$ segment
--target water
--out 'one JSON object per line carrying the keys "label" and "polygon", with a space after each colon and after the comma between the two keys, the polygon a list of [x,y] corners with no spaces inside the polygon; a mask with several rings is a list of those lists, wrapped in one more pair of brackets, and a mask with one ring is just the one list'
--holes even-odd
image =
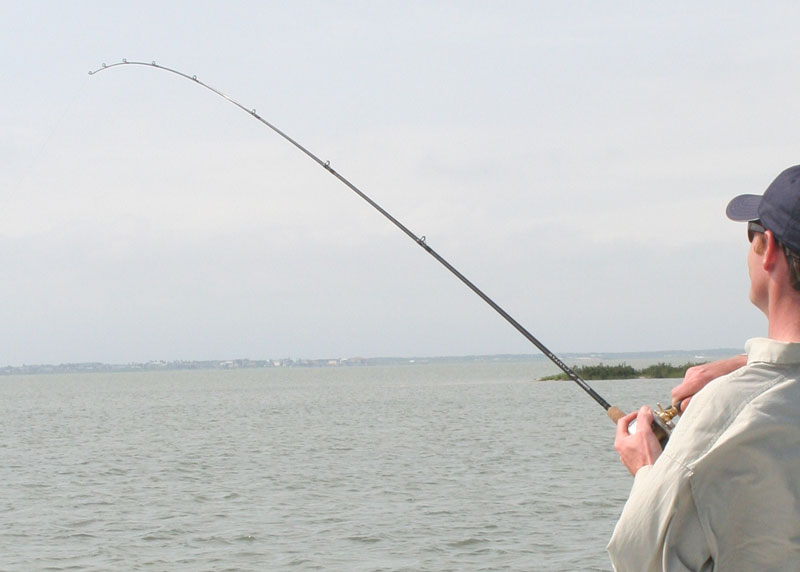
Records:
{"label": "water", "polygon": [[[610,570],[605,547],[632,482],[612,449],[614,428],[601,409],[572,382],[535,382],[538,364],[462,364],[346,368],[168,372],[0,377],[0,570],[186,570],[199,571],[330,570],[353,571],[539,571]],[[593,382],[605,399],[626,409],[667,399],[674,380]]]}

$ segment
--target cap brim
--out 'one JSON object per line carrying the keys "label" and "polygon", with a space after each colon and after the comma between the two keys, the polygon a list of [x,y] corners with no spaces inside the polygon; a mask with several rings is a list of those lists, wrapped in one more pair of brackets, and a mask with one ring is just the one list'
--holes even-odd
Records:
{"label": "cap brim", "polygon": [[763,195],[742,194],[736,197],[730,201],[727,207],[726,212],[727,217],[735,221],[749,221],[759,219],[758,209]]}

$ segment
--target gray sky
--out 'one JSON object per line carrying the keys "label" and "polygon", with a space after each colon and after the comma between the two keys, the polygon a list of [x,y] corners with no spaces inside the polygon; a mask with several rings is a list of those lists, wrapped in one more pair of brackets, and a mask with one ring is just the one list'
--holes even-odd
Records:
{"label": "gray sky", "polygon": [[800,42],[795,34],[800,8],[796,2],[681,2],[668,4],[611,2],[159,2],[1,2],[0,15],[2,139],[0,143],[0,296],[0,364],[191,359],[536,353],[526,340],[390,223],[289,144],[234,106],[178,76],[146,67],[121,67],[89,77],[88,71],[123,59],[158,62],[202,79],[266,117],[332,165],[442,254],[556,353],[741,347],[746,338],[766,333],[766,321],[747,301],[745,226],[726,221],[723,209],[732,195],[762,191],[783,168],[800,162]]}

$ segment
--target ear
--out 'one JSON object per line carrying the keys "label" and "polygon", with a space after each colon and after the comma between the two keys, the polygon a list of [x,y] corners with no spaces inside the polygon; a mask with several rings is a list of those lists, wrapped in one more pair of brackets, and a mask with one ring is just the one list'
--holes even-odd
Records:
{"label": "ear", "polygon": [[769,271],[773,270],[780,256],[781,247],[770,230],[766,230],[764,234],[766,246],[766,249],[762,258],[762,264],[765,271]]}

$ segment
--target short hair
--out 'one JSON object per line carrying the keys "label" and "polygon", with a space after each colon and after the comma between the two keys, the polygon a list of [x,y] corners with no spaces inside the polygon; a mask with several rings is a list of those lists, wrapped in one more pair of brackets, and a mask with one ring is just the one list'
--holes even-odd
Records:
{"label": "short hair", "polygon": [[782,244],[789,270],[789,277],[792,288],[797,291],[800,291],[800,254],[799,254],[788,247]]}

